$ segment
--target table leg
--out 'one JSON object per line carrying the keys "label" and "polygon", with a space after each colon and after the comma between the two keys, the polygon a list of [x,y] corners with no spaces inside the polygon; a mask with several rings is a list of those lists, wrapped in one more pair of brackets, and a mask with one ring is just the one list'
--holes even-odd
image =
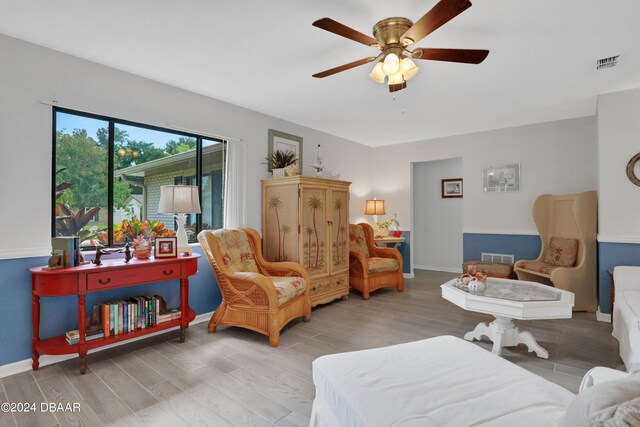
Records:
{"label": "table leg", "polygon": [[186,330],[189,325],[187,319],[189,307],[188,300],[188,278],[184,278],[180,280],[181,319],[180,334],[180,343],[184,342],[186,338]]}
{"label": "table leg", "polygon": [[469,332],[464,335],[464,339],[468,341],[473,341],[474,339],[481,340],[483,336],[491,340],[492,336],[491,329],[490,325],[481,322],[476,326],[474,330]]}
{"label": "table leg", "polygon": [[516,327],[516,343],[513,345],[521,344],[525,344],[529,352],[535,352],[537,356],[541,358],[548,359],[549,353],[544,348],[539,345],[531,333],[527,331],[520,331]]}
{"label": "table leg", "polygon": [[38,295],[32,294],[32,326],[33,330],[32,347],[32,370],[39,370],[39,354],[37,350],[37,345],[39,342],[39,333],[40,311],[40,298]]}
{"label": "table leg", "polygon": [[78,348],[80,363],[80,373],[85,375],[86,369],[86,357],[88,349],[86,342],[86,299],[84,294],[78,294],[78,313],[79,335],[79,339]]}

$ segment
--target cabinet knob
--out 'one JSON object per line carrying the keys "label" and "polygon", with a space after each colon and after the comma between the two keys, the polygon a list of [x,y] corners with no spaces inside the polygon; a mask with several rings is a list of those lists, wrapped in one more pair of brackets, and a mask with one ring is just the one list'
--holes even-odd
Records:
{"label": "cabinet knob", "polygon": [[111,278],[107,278],[104,282],[103,279],[99,279],[98,282],[103,285],[106,285],[110,283],[111,282]]}
{"label": "cabinet knob", "polygon": [[171,275],[172,273],[173,275],[173,269],[168,270],[170,271],[163,270],[163,274],[167,276]]}

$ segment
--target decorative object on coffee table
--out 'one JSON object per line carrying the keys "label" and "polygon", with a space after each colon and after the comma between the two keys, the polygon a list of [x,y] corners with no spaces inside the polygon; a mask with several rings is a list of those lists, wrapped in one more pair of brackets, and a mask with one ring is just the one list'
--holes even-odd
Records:
{"label": "decorative object on coffee table", "polygon": [[178,253],[182,255],[189,255],[193,252],[188,245],[188,241],[185,229],[186,218],[186,214],[197,213],[201,213],[198,191],[198,186],[180,185],[162,185],[161,190],[158,213],[174,213],[178,225],[177,236]]}

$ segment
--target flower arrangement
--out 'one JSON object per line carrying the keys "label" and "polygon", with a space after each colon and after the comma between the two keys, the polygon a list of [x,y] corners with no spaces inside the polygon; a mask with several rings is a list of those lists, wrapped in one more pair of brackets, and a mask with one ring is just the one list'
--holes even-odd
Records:
{"label": "flower arrangement", "polygon": [[374,223],[377,228],[386,229],[388,229],[394,222],[393,218],[383,222],[376,222]]}
{"label": "flower arrangement", "polygon": [[[114,244],[132,243],[132,247],[136,248],[133,243],[135,242],[136,238],[148,236],[152,238],[159,237],[164,237],[175,236],[175,231],[167,229],[164,223],[157,221],[150,222],[147,220],[141,221],[136,217],[134,217],[130,220],[123,220],[114,225]],[[103,244],[107,244],[108,237],[106,231],[98,233],[98,240]]]}

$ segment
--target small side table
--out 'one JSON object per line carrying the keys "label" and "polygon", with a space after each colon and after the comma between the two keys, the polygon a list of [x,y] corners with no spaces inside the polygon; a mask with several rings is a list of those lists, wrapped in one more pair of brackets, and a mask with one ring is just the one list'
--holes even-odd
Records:
{"label": "small side table", "polygon": [[374,237],[374,242],[377,246],[382,247],[389,247],[397,249],[401,246],[400,245],[406,241],[406,237]]}
{"label": "small side table", "polygon": [[613,274],[613,268],[607,270],[610,277],[611,282],[610,291],[610,306],[611,320],[611,324],[613,321],[613,314],[615,295],[615,284]]}

